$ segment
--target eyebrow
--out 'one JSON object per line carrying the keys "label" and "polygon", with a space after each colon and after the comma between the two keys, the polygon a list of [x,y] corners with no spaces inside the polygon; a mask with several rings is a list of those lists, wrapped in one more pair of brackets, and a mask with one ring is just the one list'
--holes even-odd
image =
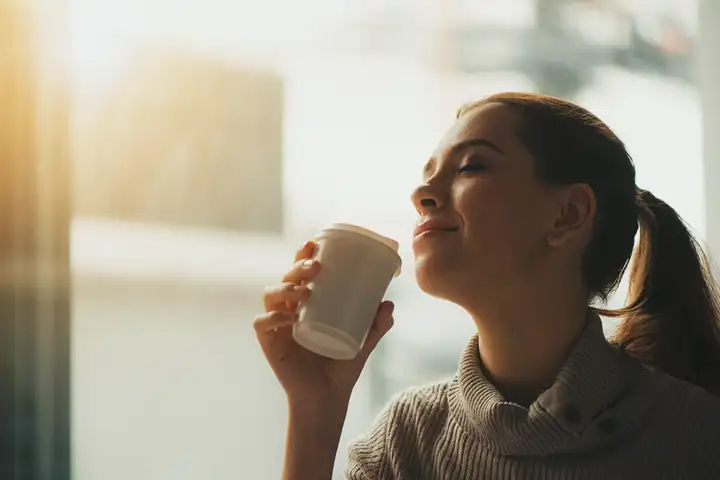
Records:
{"label": "eyebrow", "polygon": [[[504,156],[504,152],[496,145],[487,139],[481,138],[474,138],[459,142],[450,147],[447,156],[456,156],[462,151],[471,147],[478,146],[482,146],[490,149]],[[423,168],[423,172],[427,172],[434,167],[436,161],[436,157],[431,157]]]}

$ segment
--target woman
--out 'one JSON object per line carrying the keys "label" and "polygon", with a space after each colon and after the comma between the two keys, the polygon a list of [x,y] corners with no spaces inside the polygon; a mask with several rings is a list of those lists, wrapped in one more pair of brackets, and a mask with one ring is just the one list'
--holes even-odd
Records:
{"label": "woman", "polygon": [[[720,328],[716,290],[701,251],[674,209],[635,184],[635,168],[622,142],[598,118],[579,106],[550,97],[506,92],[464,107],[423,171],[424,181],[412,196],[422,226],[413,241],[417,281],[424,292],[462,306],[474,320],[478,332],[462,355],[457,375],[449,381],[407,391],[393,401],[366,436],[351,444],[348,479],[686,479],[720,479]],[[354,361],[338,362],[316,356],[292,343],[290,332],[297,305],[311,294],[305,285],[319,270],[310,242],[303,247],[281,285],[265,291],[265,313],[254,322],[261,347],[288,396],[289,420],[284,479],[329,479],[351,391],[371,351],[392,325],[392,304],[382,303],[362,353]],[[631,256],[639,223],[640,234],[632,265],[629,305],[618,311],[601,311],[588,306],[595,300],[603,301],[618,284]],[[624,318],[611,344],[604,339],[598,313]]]}

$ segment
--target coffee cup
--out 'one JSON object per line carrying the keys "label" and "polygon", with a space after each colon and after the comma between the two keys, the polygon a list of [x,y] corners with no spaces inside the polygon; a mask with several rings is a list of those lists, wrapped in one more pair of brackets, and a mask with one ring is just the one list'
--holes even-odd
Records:
{"label": "coffee cup", "polygon": [[293,327],[293,337],[298,344],[320,355],[339,360],[348,360],[354,358],[362,347],[379,307],[392,279],[400,273],[401,263],[397,242],[365,228],[350,224],[336,223],[320,230],[314,238],[317,248],[314,258],[320,262],[321,270],[308,287],[313,291],[308,300],[300,306],[299,319]]}

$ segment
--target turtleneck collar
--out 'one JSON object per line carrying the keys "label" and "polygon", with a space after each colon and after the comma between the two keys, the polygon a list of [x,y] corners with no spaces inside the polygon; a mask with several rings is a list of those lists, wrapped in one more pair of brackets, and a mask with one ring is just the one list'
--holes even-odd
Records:
{"label": "turtleneck collar", "polygon": [[451,413],[468,434],[475,436],[490,450],[502,455],[544,455],[589,450],[628,432],[638,423],[649,402],[648,396],[640,394],[642,383],[647,380],[646,370],[639,364],[628,358],[607,342],[604,336],[600,317],[592,312],[587,323],[570,355],[550,388],[543,392],[529,408],[506,401],[484,375],[479,356],[477,335],[472,338],[462,355],[458,373],[451,383],[448,397]]}

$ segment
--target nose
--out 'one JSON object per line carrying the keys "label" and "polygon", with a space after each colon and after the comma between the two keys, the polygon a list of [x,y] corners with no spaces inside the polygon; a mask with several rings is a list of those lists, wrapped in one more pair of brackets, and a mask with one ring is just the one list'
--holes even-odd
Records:
{"label": "nose", "polygon": [[421,214],[425,214],[434,210],[442,209],[444,202],[436,187],[429,184],[425,183],[414,190],[411,196],[411,199],[416,210]]}

